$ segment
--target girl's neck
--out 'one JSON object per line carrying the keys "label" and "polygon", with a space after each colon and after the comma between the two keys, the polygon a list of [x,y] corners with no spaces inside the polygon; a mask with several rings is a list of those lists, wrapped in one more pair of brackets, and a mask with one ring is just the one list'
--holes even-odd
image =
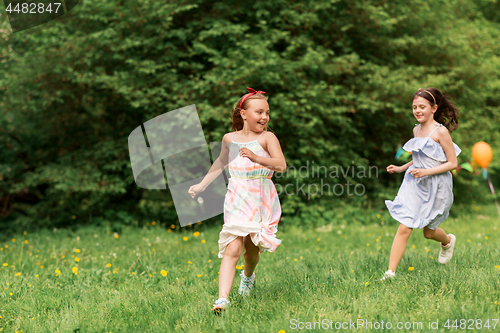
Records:
{"label": "girl's neck", "polygon": [[242,130],[238,131],[237,131],[239,135],[244,137],[249,138],[255,135],[258,135],[262,133],[264,131],[259,132],[255,132],[247,128],[248,129],[244,128]]}
{"label": "girl's neck", "polygon": [[435,127],[439,123],[432,118],[433,119],[430,119],[425,122],[420,124],[421,128],[424,129]]}

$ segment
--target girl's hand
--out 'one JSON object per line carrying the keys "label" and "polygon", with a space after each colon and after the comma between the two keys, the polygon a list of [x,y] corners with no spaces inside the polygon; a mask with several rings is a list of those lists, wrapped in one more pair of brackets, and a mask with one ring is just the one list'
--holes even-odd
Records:
{"label": "girl's hand", "polygon": [[408,172],[413,175],[415,179],[423,177],[429,175],[426,169],[419,169],[417,168],[410,171]]}
{"label": "girl's hand", "polygon": [[396,165],[391,165],[387,167],[387,172],[392,174],[392,173],[396,172],[397,173],[403,172],[402,171],[401,167],[395,166]]}
{"label": "girl's hand", "polygon": [[256,159],[258,158],[258,155],[254,154],[250,149],[246,148],[241,148],[240,150],[240,154],[242,157],[246,157],[250,159],[252,162],[256,163]]}
{"label": "girl's hand", "polygon": [[204,191],[206,189],[201,184],[198,184],[191,186],[188,191],[188,192],[191,196],[193,198],[198,194]]}

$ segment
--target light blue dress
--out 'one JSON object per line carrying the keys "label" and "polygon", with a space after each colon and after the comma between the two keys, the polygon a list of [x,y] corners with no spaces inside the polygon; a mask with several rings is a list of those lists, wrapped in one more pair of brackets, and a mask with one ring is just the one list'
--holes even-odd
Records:
{"label": "light blue dress", "polygon": [[[403,147],[405,151],[412,152],[413,165],[408,168],[405,174],[403,182],[394,201],[386,200],[385,203],[392,217],[409,228],[422,228],[426,227],[434,231],[449,215],[449,212],[453,202],[453,194],[452,190],[453,186],[452,176],[450,170],[444,173],[436,174],[415,179],[409,172],[416,168],[432,168],[447,162],[446,154],[440,144],[429,137],[433,132],[443,125],[438,123],[437,126],[428,137],[415,137],[409,140]],[[460,154],[461,150],[454,142],[453,144],[456,156]]]}

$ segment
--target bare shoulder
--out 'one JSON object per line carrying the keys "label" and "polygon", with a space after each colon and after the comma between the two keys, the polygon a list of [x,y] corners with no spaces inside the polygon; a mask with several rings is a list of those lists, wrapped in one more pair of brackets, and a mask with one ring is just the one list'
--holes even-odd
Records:
{"label": "bare shoulder", "polygon": [[234,134],[234,132],[228,132],[230,133],[226,133],[223,137],[222,141],[225,142],[230,142],[232,141],[232,137]]}
{"label": "bare shoulder", "polygon": [[440,126],[433,135],[433,136],[436,135],[437,136],[437,140],[434,141],[437,141],[439,143],[445,142],[449,142],[451,141],[451,137],[449,132],[447,128],[444,126]]}
{"label": "bare shoulder", "polygon": [[267,131],[261,136],[267,141],[268,139],[270,142],[273,141],[279,141],[275,134],[273,132]]}
{"label": "bare shoulder", "polygon": [[445,126],[440,126],[436,131],[438,134],[440,138],[451,138],[450,134],[448,130]]}

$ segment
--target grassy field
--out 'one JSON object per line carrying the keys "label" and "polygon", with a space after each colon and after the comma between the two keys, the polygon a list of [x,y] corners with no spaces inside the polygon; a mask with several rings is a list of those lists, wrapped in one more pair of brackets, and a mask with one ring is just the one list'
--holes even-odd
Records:
{"label": "grassy field", "polygon": [[[387,282],[377,281],[387,268],[390,250],[397,224],[384,213],[376,220],[380,223],[365,225],[346,219],[312,230],[288,226],[277,232],[283,242],[275,253],[264,253],[256,270],[256,284],[249,298],[237,296],[239,276],[236,280],[230,297],[232,309],[219,318],[209,311],[218,293],[218,272],[221,260],[217,258],[217,243],[220,227],[205,227],[201,224],[172,231],[155,223],[143,228],[126,228],[119,234],[103,228],[88,227],[74,231],[64,230],[44,231],[8,236],[8,240],[0,243],[0,280],[4,288],[0,293],[0,330],[4,332],[295,332],[353,331],[448,332],[464,329],[469,332],[500,330],[500,294],[500,220],[494,206],[476,207],[477,213],[445,221],[441,226],[458,237],[453,260],[444,267],[437,262],[439,244],[423,237],[421,229],[412,234],[395,280]],[[372,322],[372,329],[349,324],[358,320]],[[428,327],[438,319],[438,330]],[[444,327],[448,318],[449,328]],[[386,328],[390,321],[392,329]]]}

